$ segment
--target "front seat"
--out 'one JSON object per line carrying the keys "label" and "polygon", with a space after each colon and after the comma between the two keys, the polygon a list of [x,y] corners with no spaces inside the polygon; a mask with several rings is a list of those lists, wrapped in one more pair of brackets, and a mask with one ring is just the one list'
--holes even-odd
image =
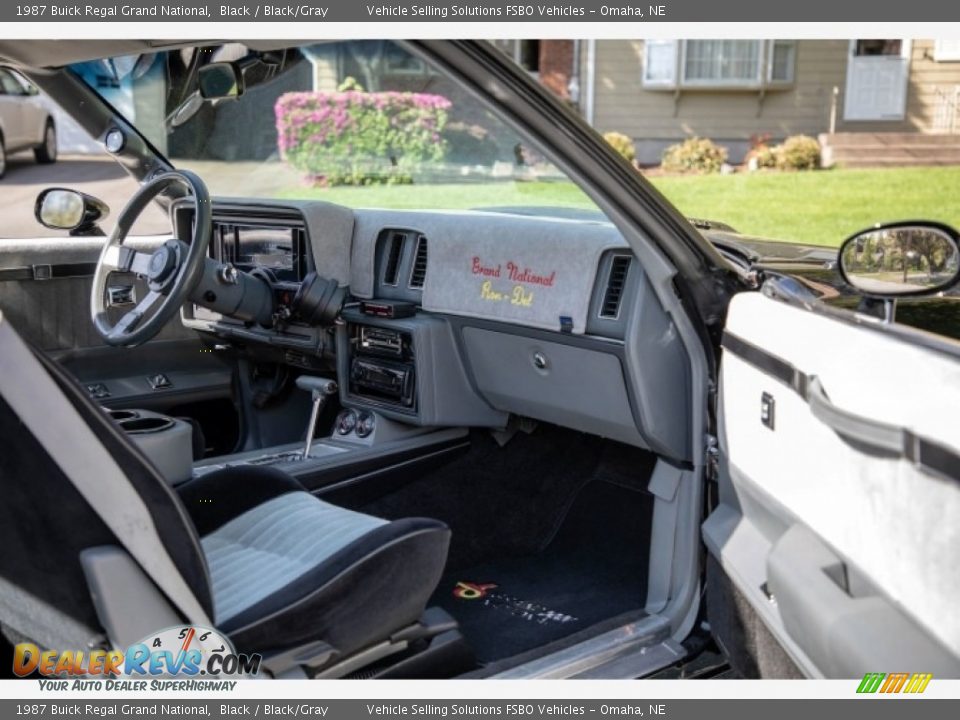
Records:
{"label": "front seat", "polygon": [[[340,508],[317,499],[292,478],[276,469],[251,467],[227,468],[188,483],[178,495],[113,421],[57,364],[30,350],[0,313],[0,475],[3,491],[0,513],[0,622],[8,636],[28,639],[47,648],[85,648],[101,643],[104,630],[80,555],[100,546],[124,546],[145,570],[170,567],[173,587],[182,586],[196,609],[188,610],[167,592],[167,599],[180,610],[181,622],[205,616],[242,651],[278,656],[306,646],[329,648],[312,670],[320,670],[385,643],[418,623],[445,565],[450,536],[449,528],[435,520],[417,518],[389,521]],[[121,505],[117,522],[90,503],[93,496],[104,498],[103,505]],[[106,588],[122,596],[125,587]]]}

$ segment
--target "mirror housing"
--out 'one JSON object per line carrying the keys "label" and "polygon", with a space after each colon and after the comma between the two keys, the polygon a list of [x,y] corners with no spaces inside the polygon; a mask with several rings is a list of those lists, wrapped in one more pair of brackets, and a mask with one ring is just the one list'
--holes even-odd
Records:
{"label": "mirror housing", "polygon": [[876,298],[890,298],[933,294],[949,288],[960,278],[960,234],[950,226],[926,221],[910,221],[875,226],[850,236],[840,245],[837,266],[844,281],[864,296]]}
{"label": "mirror housing", "polygon": [[204,100],[227,99],[239,98],[244,92],[245,85],[242,72],[236,64],[231,62],[212,62],[198,69],[198,88],[200,95]]}
{"label": "mirror housing", "polygon": [[68,230],[71,235],[104,235],[96,223],[109,216],[109,208],[104,202],[92,196],[71,189],[54,187],[42,191],[37,197],[34,210],[36,220],[45,227],[53,229]]}

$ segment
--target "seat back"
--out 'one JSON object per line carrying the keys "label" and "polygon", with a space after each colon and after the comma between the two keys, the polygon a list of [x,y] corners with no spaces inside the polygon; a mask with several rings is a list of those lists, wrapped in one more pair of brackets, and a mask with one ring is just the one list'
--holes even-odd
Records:
{"label": "seat back", "polygon": [[[134,490],[148,510],[153,527],[137,527],[137,533],[153,534],[158,555],[165,552],[202,609],[212,617],[212,604],[208,573],[195,529],[181,503],[156,470],[116,424],[63,369],[39,353],[29,350],[0,312],[0,549],[0,625],[45,646],[76,647],[101,631],[79,558],[83,549],[103,545],[124,545],[80,492],[49,450],[54,442],[68,438],[98,443],[116,465],[111,473],[90,463],[68,469],[111,485],[104,489],[118,493]],[[45,413],[43,427],[28,426],[14,409],[40,370],[55,381],[54,391],[38,390],[32,400]]]}

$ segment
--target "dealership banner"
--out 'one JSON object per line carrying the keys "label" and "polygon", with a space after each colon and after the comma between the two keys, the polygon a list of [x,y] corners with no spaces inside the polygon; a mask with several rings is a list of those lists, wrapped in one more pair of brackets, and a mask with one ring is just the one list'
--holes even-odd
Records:
{"label": "dealership banner", "polygon": [[908,711],[910,720],[923,720],[950,717],[956,710],[956,702],[948,700],[932,700],[913,704],[907,711],[900,702],[873,701],[867,710],[861,703],[865,700],[638,700],[503,700],[329,700],[307,698],[276,700],[159,700],[94,699],[32,700],[28,702],[0,700],[0,718],[68,716],[78,718],[118,716],[153,716],[248,717],[297,717],[330,720],[385,720],[419,718],[519,718],[525,720],[552,720],[644,718],[651,720],[742,720],[752,719],[805,720],[815,717],[841,717],[867,712],[872,720],[901,720]]}
{"label": "dealership banner", "polygon": [[202,22],[287,22],[292,21],[353,23],[370,22],[508,22],[512,23],[589,22],[607,23],[706,22],[808,22],[813,21],[852,22],[867,19],[871,22],[947,22],[960,20],[960,3],[937,0],[915,0],[905,3],[894,0],[872,0],[868,8],[856,3],[838,3],[834,0],[807,0],[801,3],[773,3],[768,0],[654,0],[650,2],[538,2],[527,4],[502,0],[358,0],[276,0],[272,2],[229,0],[219,2],[135,0],[129,3],[110,0],[52,0],[33,3],[3,3],[0,9],[0,22],[173,22],[177,21]]}

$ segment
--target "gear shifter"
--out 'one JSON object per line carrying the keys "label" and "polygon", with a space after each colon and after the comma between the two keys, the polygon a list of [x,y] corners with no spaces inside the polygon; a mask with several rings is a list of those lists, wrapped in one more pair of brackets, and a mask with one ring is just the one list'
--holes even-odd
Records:
{"label": "gear shifter", "polygon": [[311,450],[316,423],[320,412],[327,399],[338,391],[338,386],[336,380],[305,375],[301,375],[296,380],[297,387],[311,393],[312,407],[307,428],[305,444],[301,460],[308,460]]}

